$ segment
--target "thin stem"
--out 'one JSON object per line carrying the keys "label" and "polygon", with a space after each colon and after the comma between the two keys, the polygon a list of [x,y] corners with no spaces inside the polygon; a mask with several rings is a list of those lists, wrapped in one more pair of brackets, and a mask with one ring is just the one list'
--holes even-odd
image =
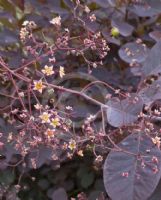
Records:
{"label": "thin stem", "polygon": [[103,132],[107,137],[108,139],[111,143],[116,149],[117,150],[131,155],[135,156],[138,155],[131,152],[125,150],[121,148],[116,144],[115,143],[110,137],[107,133],[106,135],[105,125],[104,112],[104,111],[102,107],[101,106],[102,118],[102,126]]}
{"label": "thin stem", "polygon": [[63,86],[59,86],[47,83],[42,83],[45,85],[52,88],[57,89],[61,91],[69,92],[70,93],[81,96],[82,97],[83,97],[88,100],[95,104],[105,108],[108,108],[108,106],[96,100],[81,92],[74,90],[62,87]]}

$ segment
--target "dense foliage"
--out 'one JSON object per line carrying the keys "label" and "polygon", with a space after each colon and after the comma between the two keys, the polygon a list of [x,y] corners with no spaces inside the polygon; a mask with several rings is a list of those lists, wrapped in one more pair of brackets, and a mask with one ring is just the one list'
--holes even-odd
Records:
{"label": "dense foliage", "polygon": [[160,125],[161,119],[161,40],[161,0],[155,0],[9,0],[0,0],[0,199],[15,200],[45,200],[49,199],[56,200],[138,200],[160,200],[161,196],[160,188],[161,168],[161,129]]}

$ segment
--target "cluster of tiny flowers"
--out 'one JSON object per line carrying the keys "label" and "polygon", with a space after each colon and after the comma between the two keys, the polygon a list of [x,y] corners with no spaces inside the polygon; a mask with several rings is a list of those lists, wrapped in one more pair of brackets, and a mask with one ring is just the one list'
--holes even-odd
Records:
{"label": "cluster of tiny flowers", "polygon": [[[41,72],[46,76],[51,76],[57,73],[56,72],[53,68],[53,67],[57,61],[56,54],[57,56],[57,51],[60,51],[65,52],[66,56],[70,55],[70,54],[78,56],[82,56],[84,60],[88,65],[89,69],[92,67],[96,68],[98,65],[102,65],[103,63],[102,59],[106,56],[109,50],[109,47],[105,39],[103,39],[101,34],[100,32],[96,33],[91,32],[90,34],[84,34],[83,39],[82,37],[80,41],[80,35],[72,37],[70,31],[67,27],[63,28],[62,27],[62,20],[61,16],[57,16],[55,17],[49,21],[52,29],[52,27],[56,28],[54,35],[53,33],[54,43],[56,45],[51,45],[47,42],[42,42],[37,40],[32,32],[33,29],[37,27],[35,23],[31,21],[26,21],[22,24],[22,28],[20,32],[20,37],[23,42],[25,42],[27,38],[32,40],[32,46],[26,46],[26,49],[28,53],[34,56],[41,56],[40,53],[39,48],[43,49],[43,51],[41,51],[41,54],[48,52],[50,48],[51,52],[47,54],[49,56],[48,60],[51,65],[45,65],[43,70],[42,68]],[[95,14],[87,14],[91,12],[87,5],[82,7],[84,11],[90,19],[91,22],[95,22],[96,18]],[[92,50],[94,55],[95,53],[98,57],[99,55],[100,60],[94,61],[88,60],[86,56],[88,52],[88,50]],[[45,88],[41,81],[35,81],[34,84],[34,90],[38,90],[41,94],[44,88]],[[64,67],[60,65],[59,72],[59,77],[62,78],[65,74]],[[79,1],[76,3],[80,5]],[[55,34],[55,33],[59,33],[60,34]],[[34,45],[35,42],[35,47]]]}
{"label": "cluster of tiny flowers", "polygon": [[[62,150],[66,150],[68,158],[72,158],[73,155],[76,154],[81,157],[85,156],[83,150],[84,146],[83,141],[81,145],[79,136],[68,135],[68,139],[59,139],[60,134],[65,134],[72,131],[70,131],[72,125],[67,123],[67,119],[68,113],[73,109],[69,106],[65,107],[67,112],[63,114],[54,107],[53,109],[46,105],[42,105],[39,101],[39,97],[41,98],[43,92],[51,90],[55,92],[52,86],[47,82],[51,80],[64,77],[66,72],[62,64],[57,65],[58,59],[58,52],[63,52],[63,56],[69,56],[69,54],[81,56],[88,65],[96,68],[99,64],[103,65],[102,59],[106,56],[109,49],[108,45],[105,39],[104,40],[100,31],[95,33],[88,31],[81,36],[79,35],[73,36],[71,26],[70,30],[62,25],[63,20],[59,15],[50,20],[50,28],[55,30],[53,33],[53,44],[39,40],[35,36],[36,33],[31,32],[38,26],[32,21],[24,21],[20,33],[21,41],[30,46],[26,46],[27,53],[38,57],[38,62],[42,60],[46,56],[48,59],[47,64],[43,65],[41,69],[36,68],[36,72],[34,77],[32,77],[32,84],[29,89],[35,97],[36,102],[34,106],[35,110],[32,112],[32,105],[30,105],[30,112],[24,111],[20,113],[20,118],[26,126],[20,133],[21,138],[17,138],[16,148],[19,149],[23,141],[20,139],[27,137],[27,135],[32,129],[32,136],[27,143],[36,148],[41,143],[53,146],[53,150],[58,145]],[[86,121],[84,127],[85,132],[89,135],[91,143],[95,141],[94,131],[90,124],[91,121],[96,117],[91,115]],[[83,5],[83,14],[86,14],[90,23],[97,20],[95,14],[91,14],[89,7]],[[91,61],[87,59],[86,54],[88,50],[97,55],[97,61]],[[30,68],[24,68],[23,72],[26,77],[29,78],[30,72]],[[27,98],[27,92],[19,92],[19,97],[23,98]],[[24,146],[22,149],[24,157],[30,150]],[[13,136],[11,133],[8,137],[9,142],[13,141]],[[36,168],[35,159],[31,160],[33,166]],[[98,156],[96,161],[100,162],[102,158]],[[16,115],[19,111],[13,111]],[[75,3],[80,5],[79,0]],[[29,38],[31,41],[31,45],[28,41]],[[52,99],[54,106],[55,99]],[[54,154],[54,159],[57,159]]]}
{"label": "cluster of tiny flowers", "polygon": [[[46,88],[46,87],[42,80],[41,79],[39,80],[35,80],[33,81],[34,87],[33,85],[33,90],[35,90],[41,93],[42,93],[44,88]],[[46,76],[50,76],[55,74],[54,69],[53,71],[53,66],[49,66],[45,65],[43,69],[41,70],[44,75]],[[64,67],[60,66],[59,69],[59,74],[60,78],[64,78],[62,77],[66,74],[65,73]]]}
{"label": "cluster of tiny flowers", "polygon": [[[46,127],[46,131],[44,131],[44,134],[46,138],[49,142],[56,139],[59,134],[58,128],[59,129],[64,129],[64,131],[68,131],[70,127],[70,125],[68,128],[64,121],[64,118],[60,117],[57,112],[50,110],[48,110],[43,112],[39,115],[40,123],[44,124]],[[64,142],[64,143],[62,146],[62,150],[67,150],[67,157],[71,159],[75,152],[78,156],[82,157],[84,156],[83,151],[83,150],[78,148],[76,139],[72,139],[72,137],[68,142]],[[36,108],[40,110],[40,109],[42,110],[43,105],[35,105]],[[68,106],[67,109],[69,109]],[[71,108],[70,109],[71,111]]]}
{"label": "cluster of tiny flowers", "polygon": [[47,123],[54,129],[60,126],[61,125],[60,121],[61,121],[57,113],[58,112],[53,112],[51,111],[50,113],[45,111],[46,112],[44,112],[38,117],[40,118],[42,123]]}
{"label": "cluster of tiny flowers", "polygon": [[31,37],[31,33],[33,29],[37,28],[37,26],[34,21],[24,21],[22,25],[22,27],[20,31],[20,40],[23,42],[27,41],[25,40]]}
{"label": "cluster of tiny flowers", "polygon": [[[86,48],[90,48],[92,50],[96,52],[98,52],[100,59],[103,59],[107,54],[110,49],[108,45],[106,40],[104,39],[102,39],[101,34],[100,32],[93,34],[89,40],[89,38],[85,38],[84,40],[84,44]],[[96,63],[97,62],[93,63],[92,64],[94,68],[97,67]],[[101,64],[100,62],[99,64]]]}

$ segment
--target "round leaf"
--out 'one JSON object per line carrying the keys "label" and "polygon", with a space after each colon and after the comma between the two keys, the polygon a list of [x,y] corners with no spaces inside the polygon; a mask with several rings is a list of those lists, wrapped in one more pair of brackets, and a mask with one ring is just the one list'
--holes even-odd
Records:
{"label": "round leaf", "polygon": [[[119,145],[120,148],[124,150],[124,151],[111,151],[108,156],[105,162],[104,167],[104,182],[106,190],[112,200],[146,200],[152,193],[156,187],[158,183],[161,176],[161,151],[153,144],[151,139],[143,133],[134,133],[129,136],[122,141]],[[126,150],[131,153],[124,152]],[[157,162],[154,162],[154,157]]]}
{"label": "round leaf", "polygon": [[121,59],[128,63],[136,62],[138,63],[142,63],[145,59],[147,56],[148,51],[147,47],[143,44],[142,43],[130,42],[131,43],[127,43],[120,48],[119,51],[119,55]]}
{"label": "round leaf", "polygon": [[94,173],[92,172],[91,172],[84,174],[81,178],[81,185],[83,188],[87,188],[93,184],[94,180]]}
{"label": "round leaf", "polygon": [[63,189],[65,188],[60,188],[56,190],[55,190],[52,195],[52,200],[59,200],[57,199],[64,200],[68,200],[67,194],[65,190]]}
{"label": "round leaf", "polygon": [[127,23],[119,20],[120,19],[115,19],[113,20],[112,21],[112,26],[117,28],[118,29],[120,34],[126,37],[131,35],[133,31],[134,27]]}
{"label": "round leaf", "polygon": [[120,127],[125,125],[129,125],[133,123],[138,119],[138,115],[141,111],[143,106],[143,102],[142,102],[141,98],[136,98],[138,99],[134,100],[134,96],[121,101],[117,98],[112,98],[112,99],[108,101],[107,105],[109,106],[106,113],[107,113],[107,119],[110,125],[114,126],[115,127]]}
{"label": "round leaf", "polygon": [[156,81],[151,85],[143,89],[139,92],[140,97],[143,99],[144,104],[148,105],[152,103],[157,100],[161,99],[161,80],[158,80]]}
{"label": "round leaf", "polygon": [[161,50],[160,52],[161,46],[161,41],[158,42],[154,45],[150,51],[148,56],[145,61],[143,67],[143,72],[144,76],[155,75],[156,75],[161,72]]}
{"label": "round leaf", "polygon": [[[38,168],[40,167],[48,161],[52,159],[52,148],[48,147],[44,146],[46,145],[41,145],[36,149],[34,150],[36,151],[31,152],[28,156],[28,164],[29,168]],[[33,166],[33,159],[34,161],[35,164]]]}
{"label": "round leaf", "polygon": [[153,1],[155,0],[146,0],[139,4],[134,4],[130,6],[129,5],[129,10],[133,12],[139,16],[142,17],[151,17],[155,15],[157,15],[161,13],[161,2],[157,0]]}

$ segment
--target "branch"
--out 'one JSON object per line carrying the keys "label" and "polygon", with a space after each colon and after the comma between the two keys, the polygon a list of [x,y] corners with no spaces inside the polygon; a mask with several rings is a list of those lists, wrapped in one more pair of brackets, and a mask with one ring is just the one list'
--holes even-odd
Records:
{"label": "branch", "polygon": [[62,91],[68,92],[73,94],[78,95],[85,98],[86,99],[99,106],[104,108],[108,108],[108,106],[96,100],[85,94],[85,93],[70,89],[62,87],[63,86],[59,86],[47,83],[44,82],[43,84],[52,88]]}
{"label": "branch", "polygon": [[159,116],[154,116],[144,115],[144,118],[150,120],[152,122],[161,122],[161,117]]}

